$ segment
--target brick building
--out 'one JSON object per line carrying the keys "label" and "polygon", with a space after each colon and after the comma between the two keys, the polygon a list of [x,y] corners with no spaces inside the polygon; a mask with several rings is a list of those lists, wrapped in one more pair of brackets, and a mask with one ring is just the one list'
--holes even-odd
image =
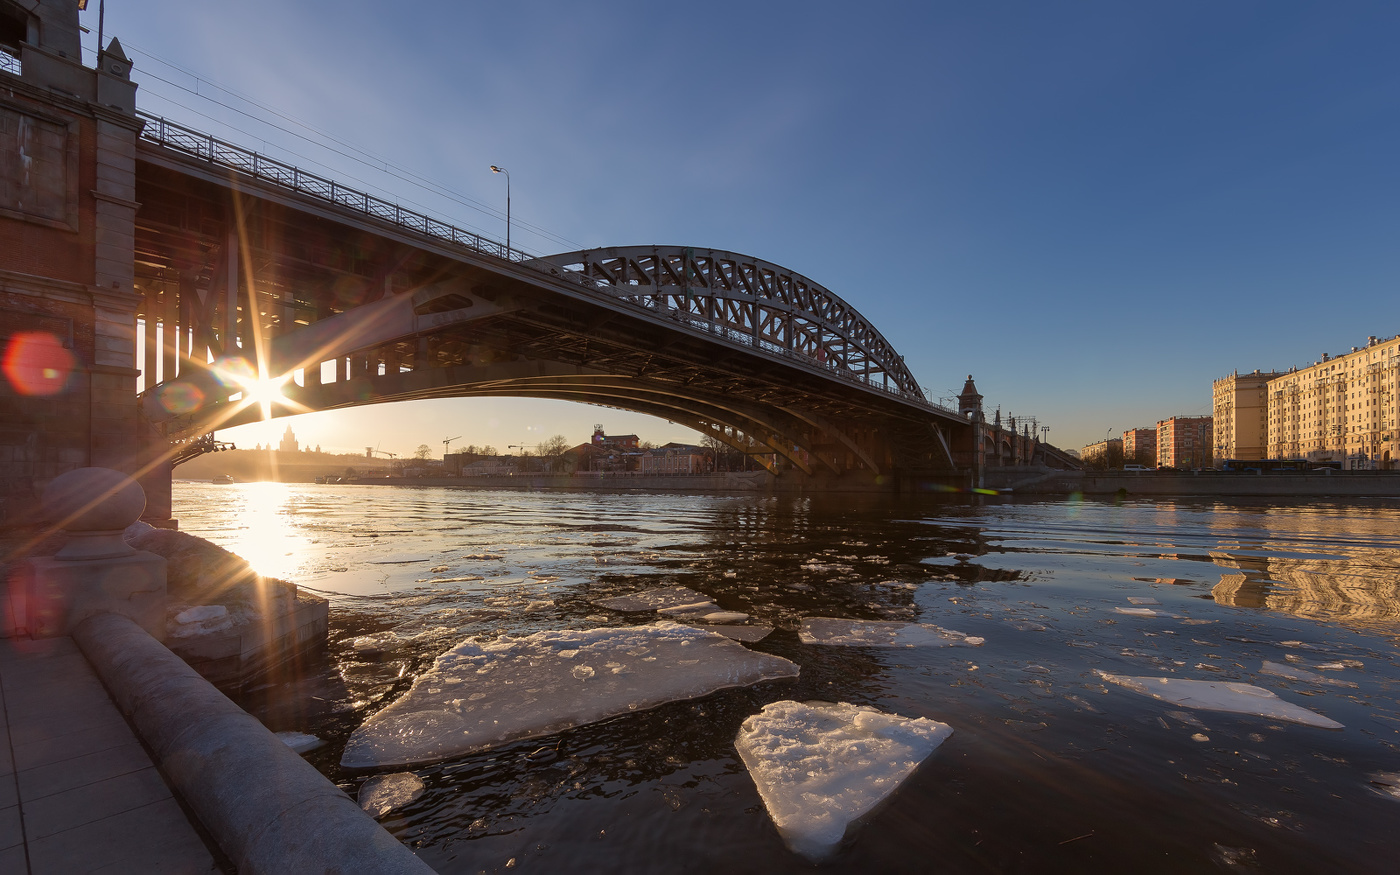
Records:
{"label": "brick building", "polygon": [[1213,460],[1213,418],[1209,416],[1174,416],[1157,423],[1157,456],[1158,466],[1185,469],[1209,467]]}
{"label": "brick building", "polygon": [[1139,464],[1149,467],[1155,467],[1157,463],[1157,428],[1138,427],[1123,430],[1122,435],[1122,449],[1124,463]]}

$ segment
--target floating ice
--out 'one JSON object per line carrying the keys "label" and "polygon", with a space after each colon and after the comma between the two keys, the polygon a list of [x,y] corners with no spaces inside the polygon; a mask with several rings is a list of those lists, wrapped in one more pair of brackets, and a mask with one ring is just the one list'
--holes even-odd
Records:
{"label": "floating ice", "polygon": [[1157,605],[1161,603],[1156,598],[1148,597],[1128,597],[1127,599],[1131,604],[1138,605]]}
{"label": "floating ice", "polygon": [[541,632],[518,638],[503,637],[492,643],[463,642],[437,658],[433,668],[416,679],[411,689],[400,699],[374,715],[352,734],[340,763],[347,768],[367,768],[435,761],[515,740],[538,737],[621,714],[765,680],[797,677],[798,667],[788,660],[751,651],[722,635],[703,629],[664,622],[640,627]]}
{"label": "floating ice", "polygon": [[360,807],[376,819],[408,804],[420,797],[424,791],[424,783],[419,777],[411,772],[399,772],[390,774],[376,775],[366,780],[360,787],[357,798]]}
{"label": "floating ice", "polygon": [[731,611],[716,610],[693,618],[700,622],[708,624],[726,624],[737,623],[746,621],[751,617],[747,613]]}
{"label": "floating ice", "polygon": [[1356,687],[1356,685],[1348,682],[1326,677],[1308,670],[1266,660],[1262,662],[1261,673],[1285,678],[1287,679],[1321,684]]}
{"label": "floating ice", "polygon": [[1150,608],[1142,607],[1134,607],[1128,608],[1120,607],[1116,607],[1112,610],[1117,613],[1141,617],[1159,617],[1177,619],[1183,619],[1180,615],[1158,611]]}
{"label": "floating ice", "polygon": [[719,611],[719,606],[712,600],[707,599],[691,603],[658,608],[656,612],[661,615],[675,619],[687,619],[704,615]]}
{"label": "floating ice", "polygon": [[321,747],[325,742],[314,735],[293,731],[284,731],[275,733],[276,737],[296,753],[304,753]]}
{"label": "floating ice", "polygon": [[355,638],[350,642],[352,649],[358,653],[369,655],[381,653],[397,648],[402,642],[398,634],[393,631],[385,631]]}
{"label": "floating ice", "polygon": [[700,603],[714,604],[708,597],[683,585],[658,589],[641,591],[621,596],[593,601],[594,605],[624,612],[638,612],[655,611]]}
{"label": "floating ice", "polygon": [[905,718],[844,703],[779,701],[765,706],[762,712],[745,720],[735,740],[737,748],[777,828],[790,849],[815,862],[837,849],[850,823],[866,814],[887,797],[953,732],[950,726],[927,718]]}
{"label": "floating ice", "polygon": [[1098,671],[1103,679],[1160,700],[1199,709],[1232,712],[1272,718],[1321,728],[1340,729],[1343,725],[1317,713],[1281,699],[1270,691],[1254,685],[1231,682],[1217,682],[1169,678],[1120,676]]}
{"label": "floating ice", "polygon": [[760,641],[773,631],[773,627],[768,625],[749,625],[741,626],[718,625],[709,627],[710,630],[735,640],[753,643]]}
{"label": "floating ice", "polygon": [[947,646],[964,645],[976,646],[984,643],[984,638],[967,636],[963,633],[934,626],[892,621],[865,621],[834,618],[815,617],[804,619],[799,631],[799,639],[806,644],[889,647]]}

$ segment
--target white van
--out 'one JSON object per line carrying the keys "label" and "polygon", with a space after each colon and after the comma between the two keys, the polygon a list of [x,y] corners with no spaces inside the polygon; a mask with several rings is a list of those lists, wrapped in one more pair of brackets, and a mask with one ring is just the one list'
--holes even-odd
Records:
{"label": "white van", "polygon": [[1124,471],[1146,472],[1156,470],[1140,464],[1126,464],[1123,468]]}

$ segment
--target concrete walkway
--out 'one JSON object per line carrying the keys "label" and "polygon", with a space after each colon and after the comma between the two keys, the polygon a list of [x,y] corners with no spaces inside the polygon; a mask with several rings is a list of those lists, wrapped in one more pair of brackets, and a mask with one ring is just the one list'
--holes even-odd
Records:
{"label": "concrete walkway", "polygon": [[0,873],[41,875],[96,872],[113,873],[218,873],[212,855],[71,637],[37,640],[0,637]]}

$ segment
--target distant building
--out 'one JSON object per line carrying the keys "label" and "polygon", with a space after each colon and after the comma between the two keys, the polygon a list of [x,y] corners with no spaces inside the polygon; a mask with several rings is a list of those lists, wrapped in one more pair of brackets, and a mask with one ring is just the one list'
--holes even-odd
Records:
{"label": "distant building", "polygon": [[1174,416],[1157,423],[1157,462],[1160,467],[1171,467],[1187,469],[1210,466],[1213,460],[1213,420],[1211,416]]}
{"label": "distant building", "polygon": [[1256,370],[1252,373],[1241,375],[1237,372],[1213,382],[1213,458],[1216,465],[1227,459],[1263,459],[1269,457],[1268,440],[1269,431],[1268,414],[1268,382],[1284,374]]}
{"label": "distant building", "polygon": [[673,443],[644,452],[641,457],[639,469],[643,474],[666,475],[689,475],[707,473],[711,468],[711,456],[709,451],[697,446]]}
{"label": "distant building", "polygon": [[1086,465],[1097,468],[1116,467],[1121,465],[1124,457],[1123,440],[1119,438],[1111,438],[1084,447],[1081,451],[1079,457]]}
{"label": "distant building", "polygon": [[1155,467],[1157,463],[1157,429],[1153,427],[1138,427],[1124,430],[1122,434],[1122,445],[1123,459],[1125,463],[1139,464],[1149,467]]}
{"label": "distant building", "polygon": [[278,447],[279,451],[286,453],[293,453],[298,452],[299,444],[289,424]]}
{"label": "distant building", "polygon": [[1400,425],[1397,421],[1397,395],[1400,391],[1400,335],[1386,340],[1370,337],[1366,346],[1334,358],[1324,353],[1321,360],[1304,369],[1294,369],[1268,382],[1268,452],[1270,458],[1300,458],[1316,461],[1340,461],[1346,470],[1391,469],[1400,455]]}
{"label": "distant building", "polygon": [[596,426],[591,442],[593,446],[606,450],[634,450],[638,449],[639,439],[636,434],[621,435],[605,435],[602,424]]}

